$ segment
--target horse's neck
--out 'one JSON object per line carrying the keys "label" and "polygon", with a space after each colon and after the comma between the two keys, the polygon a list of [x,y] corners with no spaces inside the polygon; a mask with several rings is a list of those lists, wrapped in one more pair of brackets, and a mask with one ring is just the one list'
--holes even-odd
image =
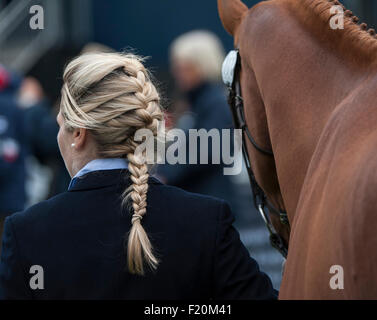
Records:
{"label": "horse's neck", "polygon": [[372,65],[376,68],[377,42],[377,37],[374,29],[369,29],[366,23],[358,23],[359,19],[349,10],[348,10],[336,0],[282,0],[283,4],[311,35],[321,42],[321,45],[326,49],[337,53],[338,57],[361,68],[370,69]]}
{"label": "horse's neck", "polygon": [[253,30],[254,36],[253,43],[245,46],[243,50],[249,52],[249,60],[255,73],[256,78],[265,107],[271,142],[275,156],[276,168],[280,186],[286,208],[292,221],[309,164],[322,131],[333,110],[348,94],[364,80],[365,75],[354,60],[343,59],[340,53],[332,50],[324,44],[304,26],[293,13],[281,5],[288,1],[267,4],[264,8],[258,8],[248,18],[251,22],[245,22],[246,29]]}

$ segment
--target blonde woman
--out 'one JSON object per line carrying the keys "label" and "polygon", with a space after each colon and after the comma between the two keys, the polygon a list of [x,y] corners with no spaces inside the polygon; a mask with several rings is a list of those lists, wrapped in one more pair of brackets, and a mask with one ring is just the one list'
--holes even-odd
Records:
{"label": "blonde woman", "polygon": [[6,219],[0,268],[0,297],[4,299],[185,299],[189,298],[270,299],[276,296],[269,278],[259,270],[257,263],[250,257],[232,226],[232,216],[228,205],[223,201],[186,192],[177,188],[164,185],[149,176],[148,167],[135,151],[140,143],[135,141],[134,136],[138,129],[150,129],[156,136],[158,122],[163,116],[159,101],[159,95],[139,57],[127,54],[109,53],[93,53],[80,56],[72,61],[65,70],[60,112],[57,118],[60,128],[57,139],[67,169],[72,178],[68,191]]}

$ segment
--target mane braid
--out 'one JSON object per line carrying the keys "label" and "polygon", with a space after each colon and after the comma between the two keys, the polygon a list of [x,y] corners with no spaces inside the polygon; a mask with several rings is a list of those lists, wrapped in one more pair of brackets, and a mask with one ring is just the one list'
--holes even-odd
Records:
{"label": "mane braid", "polygon": [[[310,28],[318,33],[322,39],[327,39],[330,46],[335,49],[349,55],[351,49],[353,56],[363,64],[370,67],[370,64],[377,63],[377,37],[374,29],[368,29],[365,23],[358,24],[359,19],[349,10],[344,7],[340,1],[336,0],[287,0],[291,8],[301,16],[305,25],[309,25]],[[339,5],[343,7],[344,13],[344,29],[340,29],[334,30],[330,28],[330,20],[336,14],[332,14],[330,10],[333,5]]]}

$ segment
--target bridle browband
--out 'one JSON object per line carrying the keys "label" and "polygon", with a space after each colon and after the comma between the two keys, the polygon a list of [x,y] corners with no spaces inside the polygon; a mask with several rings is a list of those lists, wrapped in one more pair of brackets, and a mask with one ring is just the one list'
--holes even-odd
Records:
{"label": "bridle browband", "polygon": [[287,257],[288,249],[287,245],[283,239],[278,235],[265,211],[265,207],[269,208],[269,212],[279,216],[280,222],[289,227],[289,224],[286,212],[276,209],[268,200],[264,192],[257,182],[251,166],[250,159],[247,150],[247,146],[245,142],[245,134],[256,150],[257,150],[267,156],[274,157],[273,152],[259,146],[251,135],[245,120],[243,99],[242,97],[240,81],[241,60],[238,49],[230,51],[223,63],[222,72],[223,81],[228,89],[228,100],[232,113],[234,124],[236,129],[241,129],[244,134],[242,134],[242,151],[246,166],[253,194],[254,205],[262,217],[269,232],[271,245],[279,251],[285,259]]}

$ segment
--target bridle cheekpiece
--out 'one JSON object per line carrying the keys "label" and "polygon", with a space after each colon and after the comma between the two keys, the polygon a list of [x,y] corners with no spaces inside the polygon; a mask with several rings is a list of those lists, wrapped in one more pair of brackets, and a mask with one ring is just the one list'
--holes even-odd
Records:
{"label": "bridle cheekpiece", "polygon": [[254,139],[251,134],[246,123],[244,112],[244,107],[241,89],[240,80],[241,60],[238,49],[229,52],[223,63],[222,70],[222,76],[224,84],[228,87],[228,100],[232,113],[234,124],[236,129],[241,129],[243,133],[242,138],[242,149],[243,155],[246,165],[253,194],[254,204],[264,221],[269,232],[271,245],[275,248],[286,258],[288,251],[288,247],[284,240],[278,235],[265,211],[266,206],[268,208],[270,213],[278,215],[281,223],[289,227],[287,215],[286,211],[277,210],[268,200],[264,192],[257,182],[253,172],[245,141],[245,134],[251,143],[258,151],[267,156],[274,157],[272,150],[268,150],[259,146]]}

